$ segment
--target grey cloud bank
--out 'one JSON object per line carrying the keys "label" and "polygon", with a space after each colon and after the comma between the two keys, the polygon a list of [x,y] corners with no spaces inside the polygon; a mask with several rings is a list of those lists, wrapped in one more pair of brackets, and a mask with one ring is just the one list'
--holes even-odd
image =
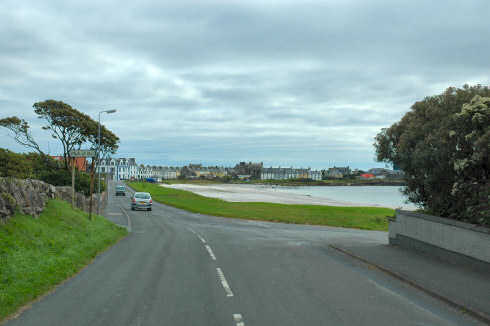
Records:
{"label": "grey cloud bank", "polygon": [[[189,1],[42,1],[0,1],[0,117],[15,116],[26,119],[43,148],[56,155],[62,150],[42,129],[32,110],[33,103],[49,99],[61,100],[96,119],[100,111],[115,108],[118,112],[109,116],[102,115],[102,122],[122,139],[118,156],[136,157],[140,164],[182,165],[190,162],[214,164],[233,164],[240,160],[262,161],[267,165],[326,167],[333,164],[349,164],[354,167],[367,168],[379,165],[374,162],[373,138],[379,130],[399,120],[415,101],[443,92],[449,86],[461,87],[464,83],[490,85],[490,26],[488,1]],[[23,152],[7,135],[7,130],[0,130],[0,147]]]}

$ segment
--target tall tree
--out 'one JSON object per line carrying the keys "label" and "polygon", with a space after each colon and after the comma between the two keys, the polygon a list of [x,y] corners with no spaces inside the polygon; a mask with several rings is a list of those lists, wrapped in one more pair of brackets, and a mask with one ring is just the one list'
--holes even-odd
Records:
{"label": "tall tree", "polygon": [[416,102],[400,121],[381,131],[375,138],[376,157],[378,161],[396,163],[406,174],[407,186],[404,191],[410,201],[420,205],[426,212],[475,223],[490,225],[489,185],[490,112],[488,108],[490,101],[490,88],[479,85],[473,86],[464,85],[462,89],[449,88],[442,94],[425,98],[423,101]]}
{"label": "tall tree", "polygon": [[46,124],[41,128],[52,132],[51,136],[56,139],[59,139],[63,147],[63,153],[65,164],[65,168],[68,169],[68,159],[70,150],[80,149],[82,144],[86,142],[89,136],[90,125],[94,122],[90,117],[73,108],[69,105],[61,101],[47,100],[42,102],[38,102],[33,105],[34,111],[38,116],[38,118],[45,120]]}
{"label": "tall tree", "polygon": [[[98,150],[98,122],[93,120],[87,115],[73,108],[69,105],[61,101],[51,100],[47,100],[42,102],[38,102],[33,105],[34,111],[40,119],[44,120],[45,124],[42,128],[51,132],[51,136],[62,143],[65,169],[69,170],[69,151],[76,149],[80,149],[83,145],[88,146],[92,149]],[[29,132],[29,127],[27,122],[16,117],[8,117],[0,120],[0,126],[7,128],[14,133],[13,137],[17,142],[26,147],[30,147],[36,149],[39,153],[44,154]],[[113,154],[117,151],[119,138],[104,126],[101,126],[101,141],[100,152],[104,155]]]}

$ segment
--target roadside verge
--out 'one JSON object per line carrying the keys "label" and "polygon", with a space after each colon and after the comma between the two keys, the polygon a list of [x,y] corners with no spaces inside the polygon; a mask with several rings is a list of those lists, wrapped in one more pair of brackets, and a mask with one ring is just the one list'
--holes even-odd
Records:
{"label": "roadside verge", "polygon": [[78,209],[71,209],[70,204],[61,200],[51,199],[47,204],[43,213],[37,218],[28,215],[18,214],[0,226],[0,320],[12,315],[19,309],[29,303],[40,298],[54,289],[61,283],[75,275],[87,265],[98,255],[117,242],[127,234],[125,229],[117,226],[100,216],[94,214],[92,221],[88,220],[88,214]]}

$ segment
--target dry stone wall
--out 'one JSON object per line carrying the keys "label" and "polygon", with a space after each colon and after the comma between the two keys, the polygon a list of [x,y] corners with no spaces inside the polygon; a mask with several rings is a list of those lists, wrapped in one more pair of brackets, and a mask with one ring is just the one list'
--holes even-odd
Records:
{"label": "dry stone wall", "polygon": [[[0,220],[5,220],[14,215],[17,210],[22,213],[37,217],[44,211],[47,200],[54,198],[59,198],[66,201],[71,202],[71,187],[56,187],[39,180],[26,179],[26,180],[7,178],[0,178]],[[76,206],[85,211],[89,211],[89,198],[85,197],[82,193],[76,193]],[[92,212],[98,212],[97,206],[98,202],[95,194],[93,200],[93,207]],[[106,200],[103,200],[102,207],[104,206]],[[105,199],[106,195],[101,197]]]}

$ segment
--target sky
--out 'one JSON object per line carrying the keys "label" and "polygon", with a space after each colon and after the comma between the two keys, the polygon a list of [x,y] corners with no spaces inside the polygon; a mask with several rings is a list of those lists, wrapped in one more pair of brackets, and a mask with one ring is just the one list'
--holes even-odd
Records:
{"label": "sky", "polygon": [[[413,104],[428,96],[440,94],[448,87],[481,84],[490,86],[490,0],[441,1],[297,0],[147,1],[86,1],[0,0],[0,118],[15,116],[28,121],[32,134],[44,151],[54,155],[62,153],[61,144],[42,129],[43,123],[34,112],[32,104],[50,99],[62,101],[97,120],[101,111],[116,109],[116,114],[100,114],[101,123],[121,139],[116,157],[135,157],[138,164],[181,166],[193,163],[208,165],[233,166],[240,161],[264,162],[264,166],[310,167],[316,169],[348,165],[353,168],[385,167],[384,163],[375,162],[374,138],[379,131],[400,120]],[[0,147],[19,152],[30,151],[15,143],[7,129],[0,128]]]}

